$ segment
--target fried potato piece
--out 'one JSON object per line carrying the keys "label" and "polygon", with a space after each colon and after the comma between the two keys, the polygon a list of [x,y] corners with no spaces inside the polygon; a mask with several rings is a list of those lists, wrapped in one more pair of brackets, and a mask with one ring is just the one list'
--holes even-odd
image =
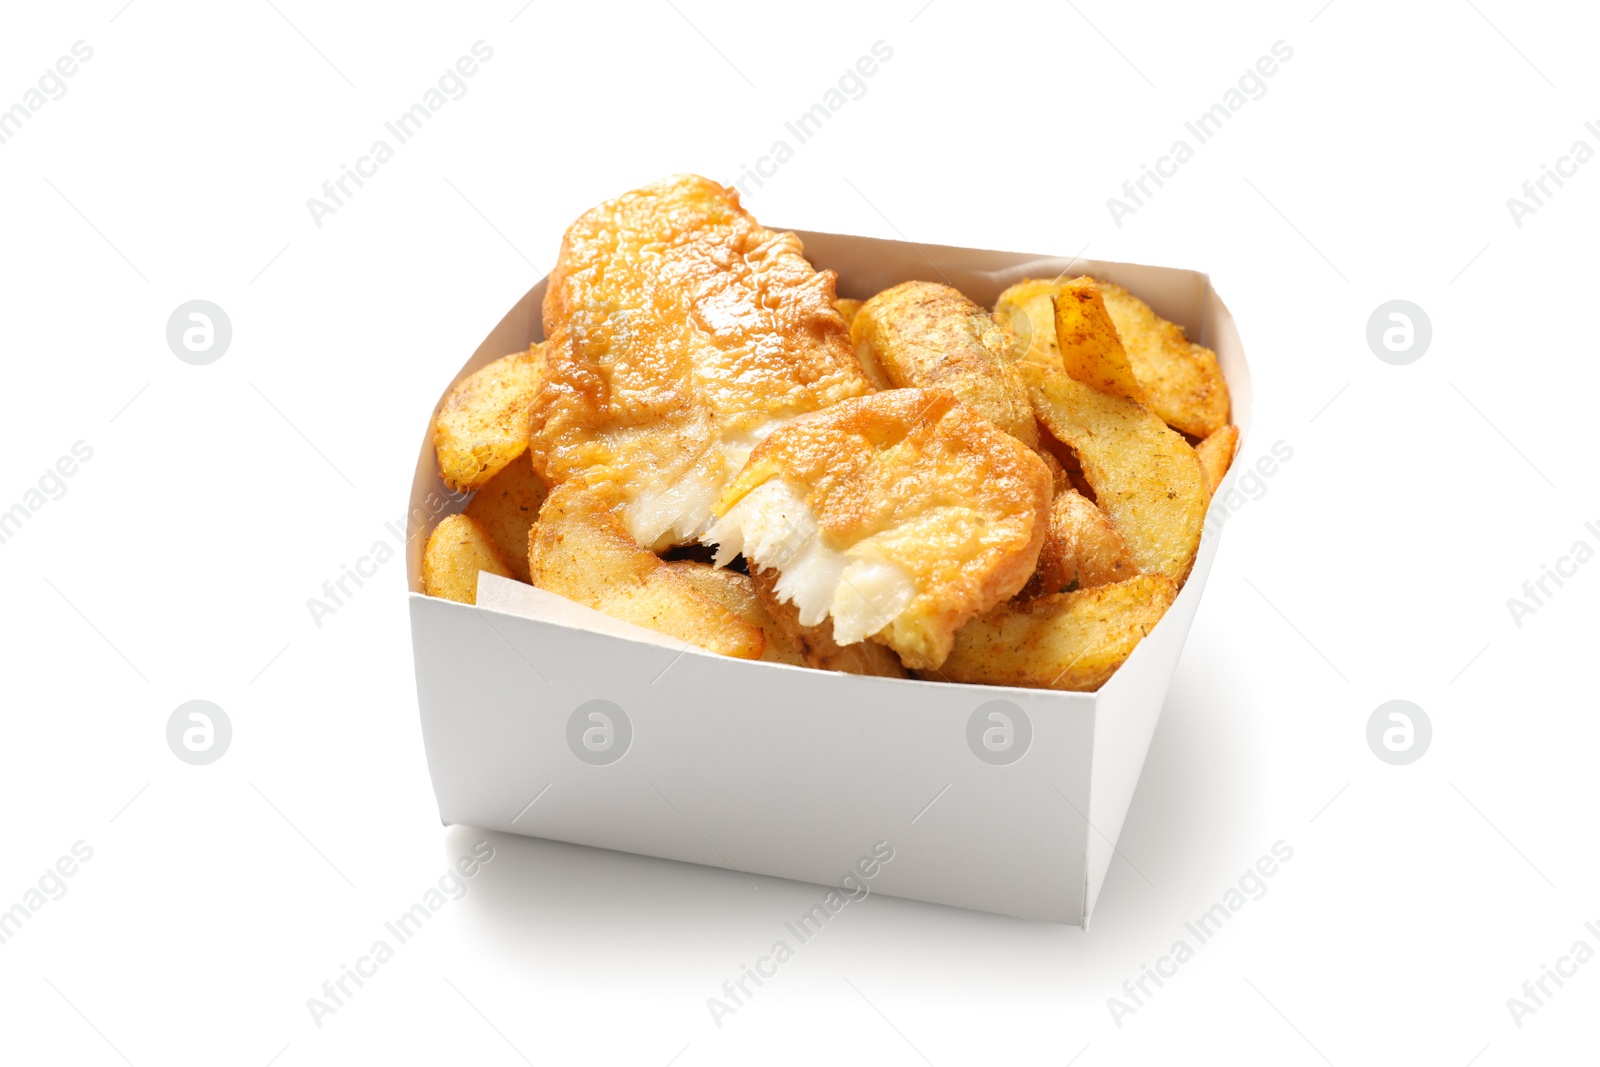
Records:
{"label": "fried potato piece", "polygon": [[1230,394],[1214,351],[1188,341],[1182,327],[1159,317],[1147,304],[1119,285],[1101,281],[1099,291],[1133,367],[1134,374],[1145,392],[1147,405],[1169,425],[1196,438],[1204,438],[1229,423]]}
{"label": "fried potato piece", "polygon": [[895,653],[885,646],[872,641],[864,641],[842,646],[834,641],[831,627],[825,625],[805,626],[799,620],[799,609],[793,604],[780,599],[776,591],[778,576],[776,571],[757,569],[750,577],[756,594],[771,618],[801,655],[802,665],[851,674],[904,678],[910,676]]}
{"label": "fried potato piece", "polygon": [[[763,660],[806,667],[807,660],[795,638],[770,612],[765,602],[758,594],[751,576],[735,571],[692,560],[678,560],[664,563],[667,568],[681,576],[701,595],[719,604],[733,616],[760,628],[767,641],[760,657]],[[881,650],[892,659],[892,653]]]}
{"label": "fried potato piece", "polygon": [[954,646],[941,671],[951,681],[1075,691],[1095,691],[1103,685],[1163,616],[1176,596],[1177,586],[1162,575],[1138,575],[1117,583],[1005,604],[965,624],[957,633]]}
{"label": "fried potato piece", "polygon": [[1053,301],[1066,283],[1058,279],[1026,279],[1006,289],[996,301],[995,315],[1007,323],[1015,338],[1015,359],[1039,364],[1059,370],[1064,369],[1057,338]]}
{"label": "fried potato piece", "polygon": [[440,472],[447,486],[459,492],[480,487],[527,450],[530,436],[530,410],[545,370],[544,345],[536,343],[525,352],[511,354],[487,365],[456,384],[443,401],[435,419],[434,440]]}
{"label": "fried potato piece", "polygon": [[1239,438],[1239,429],[1235,426],[1229,425],[1219,429],[1199,442],[1195,449],[1204,470],[1209,494],[1213,496],[1230,467],[1235,454]]}
{"label": "fried potato piece", "polygon": [[844,320],[847,330],[851,328],[855,317],[864,303],[860,300],[851,298],[837,298],[834,303],[835,308],[840,314]]}
{"label": "fried potato piece", "polygon": [[766,640],[760,627],[735,616],[720,603],[701,594],[690,580],[635,542],[613,510],[613,501],[599,489],[592,489],[580,478],[573,478],[551,491],[529,536],[530,583],[617,618],[731,657],[753,659],[762,656]]}
{"label": "fried potato piece", "polygon": [[423,552],[422,567],[423,590],[427,595],[474,605],[479,571],[485,571],[505,577],[514,577],[512,568],[483,527],[467,515],[455,514],[443,518],[428,538]]}
{"label": "fried potato piece", "polygon": [[481,525],[512,569],[514,576],[525,583],[530,579],[527,558],[528,534],[549,491],[542,480],[534,471],[529,458],[525,455],[514,460],[480,488],[466,506],[464,514]]}
{"label": "fried potato piece", "polygon": [[832,616],[834,641],[847,646],[870,636],[894,649],[908,667],[938,667],[948,652],[956,627],[1019,591],[1033,571],[1048,523],[1050,472],[1034,452],[943,390],[895,389],[840,403],[787,424],[760,444],[714,508],[719,517],[704,539],[718,544],[719,565],[742,553],[752,566],[778,570],[777,594],[798,605],[800,622],[811,627]]}
{"label": "fried potato piece", "polygon": [[1037,427],[1024,385],[1013,366],[1015,339],[1002,319],[977,305],[954,288],[933,282],[908,281],[877,294],[863,305],[854,319],[850,335],[864,366],[877,365],[894,388],[945,388],[975,411],[1032,448],[1038,443]]}
{"label": "fried potato piece", "polygon": [[1039,418],[1053,437],[1074,450],[1097,503],[1124,539],[1134,564],[1142,573],[1159,573],[1180,584],[1187,576],[1198,547],[1208,501],[1204,472],[1192,446],[1150,411],[1135,402],[1099,392],[1062,374],[1031,363],[1023,368]]}
{"label": "fried potato piece", "polygon": [[1145,397],[1094,280],[1088,277],[1081,277],[1068,282],[1053,300],[1055,334],[1064,369],[1069,376],[1105,393],[1144,403]]}
{"label": "fried potato piece", "polygon": [[1049,527],[1036,570],[1021,596],[1032,597],[1091,588],[1128,579],[1138,574],[1123,539],[1104,512],[1072,488],[1058,491],[1052,502]]}

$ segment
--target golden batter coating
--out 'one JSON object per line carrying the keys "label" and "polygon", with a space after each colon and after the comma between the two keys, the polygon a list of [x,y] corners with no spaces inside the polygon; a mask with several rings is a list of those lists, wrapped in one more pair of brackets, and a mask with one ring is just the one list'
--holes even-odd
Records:
{"label": "golden batter coating", "polygon": [[700,176],[680,175],[619,197],[587,212],[567,231],[543,304],[548,370],[533,405],[530,449],[536,469],[554,486],[578,473],[621,501],[621,519],[638,544],[659,549],[692,541],[711,523],[711,505],[760,439],[789,419],[872,391],[850,348],[843,319],[834,306],[836,275],[813,270],[794,234],[763,229],[740,205],[736,192]]}
{"label": "golden batter coating", "polygon": [[858,310],[852,322],[851,337],[863,365],[880,367],[893,388],[945,388],[981,415],[1031,447],[1038,444],[1037,426],[1025,386],[1012,365],[1017,341],[1002,318],[979,306],[951,286],[923,281],[904,282],[874,296]]}
{"label": "golden batter coating", "polygon": [[848,645],[870,636],[894,649],[909,668],[932,668],[943,662],[959,625],[1020,591],[1034,568],[1047,529],[1051,473],[1036,453],[943,390],[896,389],[844,402],[778,429],[759,446],[716,506],[720,517],[704,540],[718,543],[719,564],[742,552],[753,566],[778,570],[778,596],[799,606],[801,624],[814,625],[831,615],[837,644]]}

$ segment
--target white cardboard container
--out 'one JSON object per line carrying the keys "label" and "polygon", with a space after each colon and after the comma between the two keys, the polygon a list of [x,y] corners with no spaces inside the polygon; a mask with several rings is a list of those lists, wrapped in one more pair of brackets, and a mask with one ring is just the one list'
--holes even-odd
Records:
{"label": "white cardboard container", "polygon": [[[1088,694],[854,676],[722,657],[621,622],[526,585],[483,574],[476,608],[422,594],[419,559],[427,531],[461,503],[449,499],[434,462],[429,418],[411,495],[410,606],[419,706],[428,764],[443,821],[825,885],[860,885],[856,862],[886,841],[894,854],[866,883],[872,892],[1057,923],[1087,926],[1215,554],[1220,533],[1210,521],[1189,579],[1166,615],[1107,684]],[[801,232],[807,255],[818,268],[838,271],[840,296],[865,297],[903,280],[946,281],[985,306],[1018,279],[1087,273],[1123,284],[1217,353],[1231,390],[1234,420],[1248,437],[1250,377],[1232,318],[1205,273]],[[542,338],[543,281],[518,302],[459,370],[456,379]],[[591,700],[613,704],[606,764],[581,760],[568,736],[598,725],[590,743],[605,745],[604,720],[589,718]],[[971,737],[1010,724],[1005,764],[984,761]]]}

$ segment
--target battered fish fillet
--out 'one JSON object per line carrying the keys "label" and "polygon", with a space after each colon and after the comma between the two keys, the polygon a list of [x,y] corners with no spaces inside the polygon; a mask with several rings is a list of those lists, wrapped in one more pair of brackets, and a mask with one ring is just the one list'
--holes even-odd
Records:
{"label": "battered fish fillet", "polygon": [[981,307],[950,286],[924,281],[909,281],[876,294],[858,310],[852,321],[851,336],[862,365],[880,367],[893,388],[946,388],[961,401],[1031,447],[1039,444],[1037,426],[1025,385],[1012,364],[1017,340],[1002,318]]}
{"label": "battered fish fillet", "polygon": [[752,567],[778,570],[777,595],[797,605],[800,624],[812,627],[831,615],[835,642],[846,646],[870,637],[895,650],[908,668],[938,668],[949,652],[957,627],[1020,591],[1034,569],[1048,525],[1052,475],[1037,454],[943,390],[897,389],[843,402],[777,430],[758,447],[717,504],[718,519],[704,539],[718,544],[719,566],[742,552]]}
{"label": "battered fish fillet", "polygon": [[693,541],[710,525],[712,505],[756,445],[791,418],[873,391],[851,350],[843,318],[834,306],[836,275],[813,270],[794,234],[763,229],[740,205],[736,192],[701,177],[682,174],[625,195],[585,213],[567,232],[543,302],[547,370],[532,410],[530,449],[536,469],[554,486],[577,474],[620,501],[622,523],[641,546],[660,549]]}

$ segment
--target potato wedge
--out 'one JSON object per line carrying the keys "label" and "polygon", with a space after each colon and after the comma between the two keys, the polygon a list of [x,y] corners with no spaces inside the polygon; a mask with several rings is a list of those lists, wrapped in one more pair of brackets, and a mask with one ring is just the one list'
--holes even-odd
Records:
{"label": "potato wedge", "polygon": [[482,368],[456,384],[442,402],[434,423],[434,440],[440,472],[446,484],[456,492],[478,488],[527,450],[531,425],[531,405],[543,375],[545,359],[542,344],[534,344],[525,352],[508,355]]}
{"label": "potato wedge", "polygon": [[463,513],[478,522],[488,534],[519,580],[526,582],[530,579],[527,556],[528,534],[548,493],[545,483],[533,470],[530,457],[525,454],[514,460],[476,491]]}
{"label": "potato wedge", "polygon": [[443,518],[428,538],[424,550],[422,564],[423,589],[427,595],[474,605],[479,571],[486,571],[505,577],[513,577],[513,570],[484,528],[473,519],[460,513]]}
{"label": "potato wedge", "polygon": [[1101,393],[1062,374],[1032,363],[1022,366],[1040,420],[1053,437],[1074,450],[1095,499],[1125,541],[1135,566],[1142,572],[1161,574],[1179,584],[1187,577],[1200,540],[1208,500],[1204,472],[1193,448],[1151,411],[1133,401]]}
{"label": "potato wedge", "polygon": [[1053,300],[1066,283],[1058,279],[1027,279],[1006,289],[996,301],[995,315],[1006,322],[1013,334],[1015,360],[1036,363],[1064,371],[1056,333]]}
{"label": "potato wedge", "polygon": [[1049,527],[1036,571],[1020,596],[1026,598],[1096,587],[1128,579],[1138,574],[1123,539],[1104,512],[1072,488],[1058,492],[1052,503]]}
{"label": "potato wedge", "polygon": [[776,593],[777,571],[757,569],[751,574],[753,588],[770,617],[799,651],[803,664],[815,668],[853,674],[904,678],[910,676],[895,653],[891,649],[870,640],[844,646],[838,645],[833,638],[832,625],[826,622],[811,627],[799,622],[799,610],[794,604],[780,599]]}
{"label": "potato wedge", "polygon": [[913,280],[893,287],[867,300],[854,319],[851,336],[864,365],[875,364],[894,388],[941,388],[1008,433],[1032,447],[1038,444],[1038,432],[1026,389],[1013,366],[1015,339],[1003,321],[950,286]]}
{"label": "potato wedge", "polygon": [[797,642],[774,618],[756,592],[752,578],[746,574],[692,560],[669,561],[664,565],[685,579],[697,592],[720,605],[735,617],[760,628],[766,639],[761,660],[807,666],[806,660]]}
{"label": "potato wedge", "polygon": [[835,308],[844,319],[847,330],[852,326],[854,319],[864,302],[858,299],[846,298],[837,298],[834,303]]}
{"label": "potato wedge", "polygon": [[940,672],[951,681],[1090,692],[1103,685],[1163,616],[1177,594],[1177,586],[1162,575],[1138,575],[1124,581],[1073,592],[1053,594],[1029,601],[1013,601],[967,623],[957,634],[954,648]]}
{"label": "potato wedge", "polygon": [[1119,285],[1101,281],[1099,291],[1145,395],[1147,405],[1169,425],[1196,438],[1205,438],[1228,424],[1230,404],[1228,389],[1214,351],[1188,341],[1183,328],[1158,316],[1147,304]]}
{"label": "potato wedge", "polygon": [[1144,403],[1145,399],[1118,334],[1092,278],[1080,277],[1068,282],[1053,299],[1055,332],[1064,370],[1071,377],[1105,393]]}
{"label": "potato wedge", "polygon": [[1239,439],[1239,431],[1236,426],[1228,425],[1214,432],[1199,442],[1194,448],[1205,472],[1209,495],[1214,495],[1232,463]]}
{"label": "potato wedge", "polygon": [[632,539],[602,493],[588,487],[581,477],[573,477],[551,492],[529,534],[530,583],[612,616],[734,658],[757,659],[764,653],[765,638],[761,628],[735,616],[719,603],[701,594],[687,578]]}

